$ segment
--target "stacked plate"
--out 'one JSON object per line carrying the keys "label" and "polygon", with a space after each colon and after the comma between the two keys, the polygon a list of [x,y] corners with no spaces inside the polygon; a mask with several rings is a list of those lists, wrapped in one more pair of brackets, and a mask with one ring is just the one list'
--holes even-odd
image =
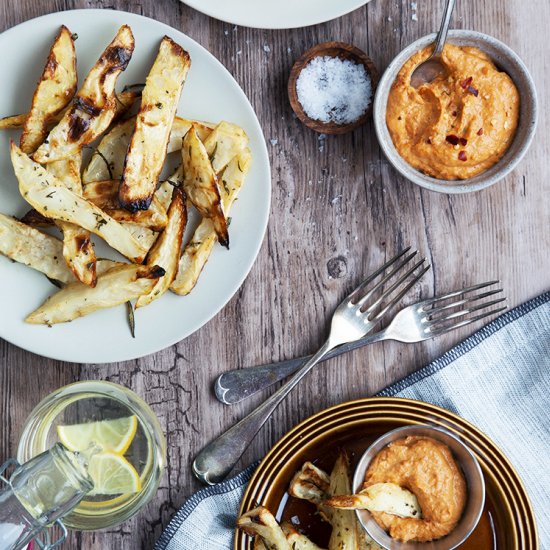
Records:
{"label": "stacked plate", "polygon": [[[516,471],[497,446],[483,433],[467,421],[441,408],[422,402],[396,398],[367,398],[341,404],[323,411],[307,419],[290,431],[273,447],[260,464],[249,484],[241,504],[241,514],[259,505],[265,506],[280,519],[300,521],[300,528],[318,544],[326,544],[330,532],[315,513],[314,507],[289,497],[287,490],[291,478],[305,461],[313,461],[317,466],[330,470],[340,448],[347,449],[353,466],[370,443],[388,431],[402,426],[428,424],[444,428],[460,438],[476,456],[482,468],[486,483],[487,501],[480,523],[468,540],[460,548],[464,550],[534,550],[539,549],[534,513],[525,489]],[[235,534],[235,550],[252,550],[252,540],[239,532]]]}

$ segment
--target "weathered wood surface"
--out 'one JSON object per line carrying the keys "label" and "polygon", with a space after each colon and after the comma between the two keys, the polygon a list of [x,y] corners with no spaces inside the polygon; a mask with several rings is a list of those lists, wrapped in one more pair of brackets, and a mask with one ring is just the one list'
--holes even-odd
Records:
{"label": "weathered wood surface", "polygon": [[[193,457],[206,442],[243,416],[261,397],[229,409],[213,399],[210,386],[216,375],[228,369],[310,352],[321,342],[332,307],[367,271],[407,242],[415,245],[430,258],[434,268],[417,291],[424,296],[498,276],[513,307],[549,288],[550,245],[547,161],[549,157],[550,72],[545,68],[550,4],[545,0],[526,3],[512,1],[458,2],[453,27],[474,28],[503,40],[520,54],[536,79],[540,102],[540,122],[536,140],[521,166],[504,181],[483,192],[462,196],[446,196],[424,191],[398,176],[381,154],[370,123],[350,135],[321,139],[294,119],[286,97],[286,81],[294,59],[313,44],[328,40],[348,41],[367,51],[381,71],[398,51],[418,37],[436,29],[443,1],[419,0],[416,22],[409,2],[377,0],[340,19],[313,27],[288,31],[271,31],[237,28],[202,15],[175,0],[5,0],[0,3],[0,26],[3,30],[33,17],[60,10],[95,7],[136,12],[177,27],[211,51],[235,76],[256,109],[269,146],[273,176],[273,206],[268,232],[256,263],[242,288],[215,319],[178,345],[137,361],[108,365],[75,365],[43,359],[0,340],[0,461],[14,454],[23,422],[37,402],[58,387],[77,380],[106,379],[129,386],[149,402],[166,431],[169,452],[168,469],[156,498],[135,518],[116,529],[91,534],[72,534],[66,549],[150,548],[177,508],[199,487],[188,468]],[[331,404],[371,394],[425,364],[480,327],[475,326],[418,346],[393,343],[378,344],[333,361],[315,370],[279,409],[242,458],[241,467],[262,456],[275,441],[300,420]]]}

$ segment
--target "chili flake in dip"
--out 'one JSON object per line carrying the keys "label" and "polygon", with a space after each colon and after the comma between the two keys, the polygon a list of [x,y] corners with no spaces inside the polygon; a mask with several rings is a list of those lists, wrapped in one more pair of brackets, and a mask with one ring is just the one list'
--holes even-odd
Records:
{"label": "chili flake in dip", "polygon": [[394,538],[405,542],[410,541],[425,542],[437,539],[447,535],[455,528],[463,513],[467,498],[466,481],[448,446],[430,437],[418,436],[409,436],[390,443],[375,456],[366,473],[364,488],[379,483],[393,483],[407,489],[416,496],[422,512],[422,518],[405,518],[382,512],[371,512],[376,522]]}
{"label": "chili flake in dip", "polygon": [[410,85],[410,77],[415,68],[431,54],[432,46],[419,51],[404,64],[392,86],[388,99],[386,122],[394,144],[400,155],[415,168],[435,178],[446,180],[467,179],[485,171],[499,161],[512,142],[518,125],[520,99],[518,90],[509,75],[498,70],[490,58],[478,48],[446,44],[442,54],[442,62],[448,73],[416,89]]}

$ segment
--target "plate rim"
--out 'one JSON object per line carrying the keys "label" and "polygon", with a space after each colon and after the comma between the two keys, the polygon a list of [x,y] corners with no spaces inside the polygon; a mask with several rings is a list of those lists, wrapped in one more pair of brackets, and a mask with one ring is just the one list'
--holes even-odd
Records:
{"label": "plate rim", "polygon": [[[381,416],[389,411],[383,408],[388,407],[395,416],[400,413],[399,409],[409,407],[409,411],[424,416],[431,411],[437,415],[435,419],[449,423],[449,419],[455,423],[454,430],[464,427],[470,431],[469,436],[474,436],[486,445],[489,444],[489,458],[493,463],[496,458],[506,469],[505,481],[508,492],[516,493],[520,497],[524,515],[521,534],[516,531],[516,548],[524,550],[522,535],[531,535],[532,546],[527,547],[531,550],[540,550],[540,544],[535,513],[528,493],[520,476],[508,458],[494,442],[491,438],[469,421],[448,410],[433,404],[408,398],[396,397],[378,397],[374,396],[343,402],[324,409],[306,418],[289,430],[271,447],[255,470],[248,483],[239,505],[239,515],[245,512],[245,505],[252,497],[252,493],[262,489],[267,482],[272,463],[277,460],[277,455],[286,452],[287,461],[296,455],[294,448],[299,445],[299,434],[313,424],[318,426],[323,424],[324,417],[329,416],[333,422],[338,421],[338,412],[343,415],[354,412],[358,415],[366,410],[373,413],[379,408]],[[241,550],[242,533],[235,528],[233,539],[233,550]],[[522,518],[522,514],[514,514],[514,503],[507,497],[504,504],[513,516]],[[494,481],[494,471],[490,470],[483,475],[489,474]],[[292,444],[291,452],[284,446]],[[471,451],[477,456],[477,452],[468,445]],[[354,419],[347,422],[352,423],[358,420]],[[486,460],[483,458],[482,463],[482,468]]]}
{"label": "plate rim", "polygon": [[[24,346],[12,335],[0,334],[0,338],[19,348],[44,358],[79,364],[91,363],[104,364],[136,360],[169,348],[198,331],[213,319],[237,293],[248,276],[257,259],[266,236],[271,208],[272,182],[271,164],[263,130],[255,110],[246,94],[235,78],[220,60],[204,46],[179,29],[147,16],[121,10],[107,10],[99,8],[81,8],[76,9],[50,12],[21,22],[1,32],[0,38],[15,34],[26,26],[31,26],[37,22],[49,19],[62,18],[68,14],[80,15],[84,16],[93,13],[99,17],[108,17],[112,15],[141,21],[148,24],[152,23],[165,34],[174,33],[183,36],[185,40],[208,56],[222,73],[233,81],[237,93],[250,114],[255,133],[262,138],[255,144],[259,153],[254,159],[265,173],[261,176],[267,186],[263,211],[258,213],[259,229],[256,241],[248,262],[244,263],[245,268],[225,297],[199,325],[195,324],[184,333],[167,339],[164,344],[145,346],[148,348],[135,353],[125,353],[119,350],[132,351],[129,346],[112,349],[109,358],[90,356],[86,358],[76,357],[72,354],[63,352],[63,347],[49,348],[46,352],[38,345],[34,345],[32,339],[27,339]],[[92,348],[91,353],[96,353]]]}
{"label": "plate rim", "polygon": [[297,21],[287,24],[279,24],[271,25],[264,23],[250,22],[246,16],[243,18],[221,17],[216,14],[216,9],[204,8],[201,4],[200,0],[180,0],[180,2],[203,14],[222,22],[243,27],[270,30],[285,30],[306,27],[324,23],[344,16],[364,6],[372,0],[358,0],[353,6],[342,11],[336,10],[338,12],[332,15],[327,18],[321,15],[301,22]]}

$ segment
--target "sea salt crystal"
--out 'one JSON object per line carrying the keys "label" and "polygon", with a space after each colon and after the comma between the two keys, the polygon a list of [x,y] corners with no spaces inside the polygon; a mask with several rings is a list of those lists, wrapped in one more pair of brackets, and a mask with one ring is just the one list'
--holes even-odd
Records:
{"label": "sea salt crystal", "polygon": [[337,124],[348,124],[356,121],[365,113],[372,101],[372,82],[364,66],[348,60],[325,56],[313,58],[302,70],[296,84],[298,99],[308,117],[323,122],[333,122]]}

